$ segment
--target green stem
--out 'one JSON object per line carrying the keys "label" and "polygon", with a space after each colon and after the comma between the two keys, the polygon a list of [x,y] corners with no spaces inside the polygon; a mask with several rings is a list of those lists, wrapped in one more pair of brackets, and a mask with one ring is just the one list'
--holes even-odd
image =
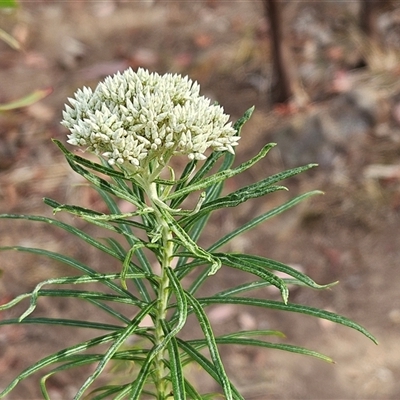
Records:
{"label": "green stem", "polygon": [[[158,196],[156,183],[151,183],[146,187],[146,191],[154,211],[157,222],[161,228],[161,252],[160,262],[161,266],[160,279],[160,284],[158,294],[157,314],[155,320],[155,346],[159,345],[163,342],[165,337],[162,325],[166,318],[169,297],[170,293],[169,284],[169,279],[166,270],[171,264],[173,256],[173,238],[171,230],[158,208],[163,205]],[[155,372],[155,384],[157,392],[157,400],[165,400],[169,392],[168,388],[169,382],[166,376],[167,372],[165,366],[165,347],[157,355],[154,362]]]}

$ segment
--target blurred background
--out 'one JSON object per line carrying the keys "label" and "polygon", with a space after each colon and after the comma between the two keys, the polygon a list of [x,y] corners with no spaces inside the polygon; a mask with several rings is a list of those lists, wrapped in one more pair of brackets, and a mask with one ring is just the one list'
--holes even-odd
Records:
{"label": "blurred background", "polygon": [[[217,100],[235,120],[254,104],[257,110],[245,127],[237,154],[238,162],[250,158],[267,142],[279,143],[266,159],[242,177],[228,183],[234,189],[278,171],[316,161],[321,166],[286,183],[291,192],[241,205],[235,213],[230,210],[217,213],[207,234],[201,239],[204,245],[298,193],[317,188],[325,192],[230,244],[230,250],[259,254],[295,266],[321,284],[339,280],[340,284],[325,292],[297,289],[291,291],[291,301],[330,310],[354,319],[378,338],[379,347],[354,331],[305,317],[229,306],[209,309],[209,316],[217,333],[240,329],[276,329],[285,332],[288,342],[323,352],[337,361],[335,365],[283,352],[234,347],[221,349],[229,374],[246,399],[400,399],[400,267],[400,2],[387,0],[309,1],[249,0],[154,1],[90,0],[64,1],[20,1],[17,9],[0,9],[0,28],[19,42],[20,50],[0,40],[0,104],[5,104],[34,93],[39,97],[52,93],[32,105],[0,113],[0,213],[51,215],[51,210],[41,202],[44,196],[66,203],[102,210],[100,198],[70,168],[50,139],[66,140],[67,131],[59,124],[66,99],[82,86],[94,87],[104,77],[130,67],[185,74],[200,83],[204,95]],[[0,327],[0,389],[32,362],[65,346],[92,336],[83,330],[60,331],[33,325]],[[104,271],[118,267],[65,233],[37,223],[0,220],[0,246],[22,245],[64,252]],[[29,254],[0,253],[0,302],[6,302],[46,278],[74,274],[65,267]],[[38,313],[65,318],[92,316],[90,306],[42,300]],[[76,372],[49,379],[52,399],[71,399],[83,377]],[[205,294],[243,281],[243,276],[222,268],[204,290]],[[38,375],[21,383],[8,399],[40,399]],[[205,391],[219,390],[193,367],[193,377]],[[263,288],[258,295],[279,300],[279,293]],[[74,225],[96,235],[94,228],[76,219]],[[198,328],[189,324],[184,334],[197,336]],[[18,316],[18,309],[1,314],[0,319]]]}

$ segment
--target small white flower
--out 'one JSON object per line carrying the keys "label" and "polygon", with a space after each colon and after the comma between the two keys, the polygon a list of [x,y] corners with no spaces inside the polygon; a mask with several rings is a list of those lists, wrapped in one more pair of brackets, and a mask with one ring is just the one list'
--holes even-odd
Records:
{"label": "small white flower", "polygon": [[206,158],[204,152],[209,148],[220,151],[234,152],[234,148],[238,143],[239,137],[228,120],[229,116],[225,114],[221,105],[210,105],[210,100],[199,94],[200,88],[198,83],[180,75],[150,73],[146,70],[140,69],[136,72],[130,69],[107,78],[93,90],[85,87],[77,91],[74,98],[69,99],[71,106],[66,105],[62,123],[71,133],[68,137],[68,143],[79,146],[85,146],[89,150],[108,159],[110,165],[120,165],[135,173],[146,170],[153,161],[162,167],[175,154],[185,154],[190,159],[202,160]]}

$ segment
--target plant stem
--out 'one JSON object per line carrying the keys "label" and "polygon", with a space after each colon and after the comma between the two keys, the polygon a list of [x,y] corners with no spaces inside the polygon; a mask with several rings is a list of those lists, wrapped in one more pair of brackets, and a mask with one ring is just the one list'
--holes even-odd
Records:
{"label": "plant stem", "polygon": [[[160,284],[158,294],[157,314],[154,322],[155,326],[155,347],[162,343],[165,337],[162,325],[162,323],[166,318],[169,297],[170,293],[169,288],[169,279],[166,270],[171,264],[173,256],[173,251],[172,232],[159,209],[162,204],[158,196],[156,184],[151,182],[146,190],[155,214],[157,222],[161,228],[161,249],[160,264],[161,268],[160,277]],[[166,378],[166,370],[164,362],[165,356],[165,346],[156,356],[154,361],[155,373],[155,384],[157,392],[157,400],[165,400],[168,392],[168,381]]]}

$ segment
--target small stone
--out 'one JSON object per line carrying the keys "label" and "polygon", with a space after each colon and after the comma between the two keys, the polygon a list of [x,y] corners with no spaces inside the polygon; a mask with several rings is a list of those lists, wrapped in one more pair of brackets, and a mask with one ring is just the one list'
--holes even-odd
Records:
{"label": "small stone", "polygon": [[242,330],[253,330],[257,329],[257,321],[255,317],[249,313],[245,312],[243,312],[238,315],[238,321],[239,325]]}
{"label": "small stone", "polygon": [[392,323],[396,324],[400,324],[400,309],[392,309],[388,314],[389,319]]}

